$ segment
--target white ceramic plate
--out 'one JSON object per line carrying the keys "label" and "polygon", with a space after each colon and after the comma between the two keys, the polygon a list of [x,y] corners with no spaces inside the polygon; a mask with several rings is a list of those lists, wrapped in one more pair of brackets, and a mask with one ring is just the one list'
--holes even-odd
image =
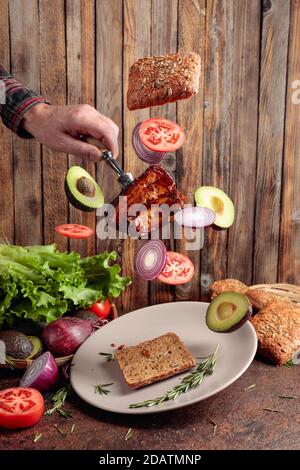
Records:
{"label": "white ceramic plate", "polygon": [[[227,387],[240,377],[250,365],[255,355],[257,347],[257,340],[255,331],[250,322],[246,322],[242,327],[231,333],[215,333],[208,329],[205,322],[205,316],[208,304],[200,302],[177,302],[150,306],[124,315],[113,321],[89,337],[76,352],[71,369],[71,383],[76,393],[87,402],[99,408],[119,413],[141,414],[165,411],[186,406],[212,396]],[[201,385],[195,389],[187,392],[176,399],[150,408],[129,409],[130,404],[158,397],[177,384],[187,372],[178,375],[137,390],[131,390],[124,381],[122,374],[115,360],[108,362],[98,352],[111,352],[115,350],[110,344],[131,346],[145,340],[154,338],[167,332],[177,333],[191,352],[197,357],[204,357],[212,353],[219,343],[216,365],[213,375],[205,377]],[[106,384],[113,382],[108,395],[100,395],[94,391],[94,384]]]}

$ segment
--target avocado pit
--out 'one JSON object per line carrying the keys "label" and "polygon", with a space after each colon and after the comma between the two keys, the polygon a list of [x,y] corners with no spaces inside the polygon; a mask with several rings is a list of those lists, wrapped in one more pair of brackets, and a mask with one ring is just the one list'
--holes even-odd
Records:
{"label": "avocado pit", "polygon": [[220,215],[222,215],[224,208],[224,204],[222,200],[218,197],[214,196],[211,199],[212,207],[214,212]]}
{"label": "avocado pit", "polygon": [[231,317],[234,312],[237,308],[237,306],[229,302],[222,302],[217,308],[216,314],[220,321],[226,320],[227,319]]}
{"label": "avocado pit", "polygon": [[95,188],[93,184],[89,179],[84,176],[83,176],[78,179],[76,187],[81,194],[87,197],[94,197],[95,195]]}

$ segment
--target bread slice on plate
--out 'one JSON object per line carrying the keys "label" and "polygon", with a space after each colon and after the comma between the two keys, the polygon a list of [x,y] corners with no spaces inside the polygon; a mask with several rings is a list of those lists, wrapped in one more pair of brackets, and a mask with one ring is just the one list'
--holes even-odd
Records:
{"label": "bread slice on plate", "polygon": [[182,52],[178,53],[158,56],[146,57],[139,60],[133,64],[130,70],[127,98],[127,105],[130,110],[140,109],[172,102],[189,98],[197,93],[199,88],[200,68],[200,56],[193,52]]}
{"label": "bread slice on plate", "polygon": [[169,332],[154,339],[142,342],[135,346],[132,346],[125,349],[116,351],[115,357],[123,374],[125,380],[129,387],[134,388],[139,388],[175,375],[191,368],[195,366],[196,362],[194,357],[186,347],[178,336],[174,333]]}

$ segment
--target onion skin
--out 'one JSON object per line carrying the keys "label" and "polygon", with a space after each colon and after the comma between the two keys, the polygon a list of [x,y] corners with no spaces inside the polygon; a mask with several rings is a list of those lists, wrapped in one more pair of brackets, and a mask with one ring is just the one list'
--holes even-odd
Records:
{"label": "onion skin", "polygon": [[138,123],[135,127],[133,131],[132,138],[132,145],[139,159],[148,164],[156,164],[160,162],[164,157],[165,156],[165,152],[155,151],[151,150],[144,146],[140,138],[139,133],[139,129],[142,123]]}
{"label": "onion skin", "polygon": [[78,348],[93,331],[90,321],[74,317],[64,317],[50,323],[42,332],[42,340],[45,347],[48,350],[56,357],[66,356],[74,354]]}
{"label": "onion skin", "polygon": [[[46,392],[52,389],[57,382],[58,374],[58,368],[54,358],[52,354],[48,351],[37,358],[27,369],[20,382],[20,387],[30,388],[34,388],[42,392]],[[36,377],[34,377],[34,370],[36,370],[37,365],[38,361],[41,362],[45,361],[45,364]]]}

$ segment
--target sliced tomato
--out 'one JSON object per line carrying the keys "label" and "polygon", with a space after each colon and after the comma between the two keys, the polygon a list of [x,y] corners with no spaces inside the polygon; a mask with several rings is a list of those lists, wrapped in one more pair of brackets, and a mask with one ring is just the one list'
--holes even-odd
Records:
{"label": "sliced tomato", "polygon": [[55,229],[56,232],[63,236],[75,239],[83,239],[87,238],[91,236],[95,233],[93,229],[89,227],[83,225],[75,224],[64,224],[57,226]]}
{"label": "sliced tomato", "polygon": [[162,272],[158,277],[159,280],[167,284],[174,285],[184,284],[188,282],[193,278],[194,274],[194,266],[191,260],[187,257],[179,253],[168,251],[166,264]]}
{"label": "sliced tomato", "polygon": [[98,302],[89,307],[89,310],[97,315],[98,317],[102,319],[106,319],[108,316],[111,310],[111,304],[109,300],[107,299],[103,302]]}
{"label": "sliced tomato", "polygon": [[141,140],[145,147],[149,149],[154,151],[165,152],[172,152],[176,150],[182,146],[185,139],[185,135],[183,129],[176,123],[166,119],[158,118],[151,118],[141,123],[139,130],[139,135]]}
{"label": "sliced tomato", "polygon": [[0,391],[0,426],[8,429],[25,428],[35,425],[41,418],[44,412],[44,401],[43,397],[39,391],[32,388],[26,388],[17,387],[13,388],[10,388]]}

